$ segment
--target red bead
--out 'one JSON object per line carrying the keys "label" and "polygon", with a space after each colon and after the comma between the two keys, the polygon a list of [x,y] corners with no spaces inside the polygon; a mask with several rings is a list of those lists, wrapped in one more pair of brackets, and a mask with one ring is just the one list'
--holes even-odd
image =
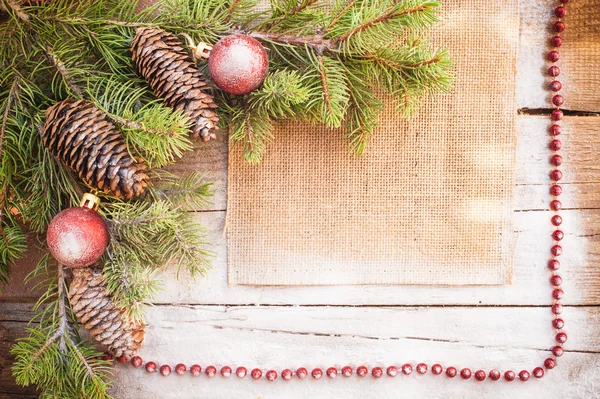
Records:
{"label": "red bead", "polygon": [[558,61],[560,57],[558,52],[556,51],[552,51],[548,53],[548,60],[554,62]]}
{"label": "red bead", "polygon": [[205,370],[205,374],[210,378],[214,377],[216,375],[217,371],[216,367],[212,366],[207,366]]}
{"label": "red bead", "polygon": [[533,373],[532,373],[535,378],[539,379],[543,377],[545,373],[543,368],[539,367],[535,367],[537,368],[534,368]]}
{"label": "red bead", "polygon": [[552,286],[557,287],[561,286],[563,282],[563,281],[560,275],[555,275],[551,277],[550,281],[552,285]]}
{"label": "red bead", "polygon": [[564,233],[560,230],[555,230],[552,235],[553,239],[557,241],[561,241],[564,237]]}
{"label": "red bead", "polygon": [[560,267],[560,263],[558,260],[554,259],[548,262],[548,268],[551,270],[555,271],[559,269]]}
{"label": "red bead", "polygon": [[486,372],[482,370],[477,370],[475,373],[475,378],[477,381],[481,381],[485,380],[486,376]]}
{"label": "red bead", "polygon": [[117,357],[117,359],[116,359],[119,363],[123,364],[127,363],[127,358],[124,356],[119,356],[121,357]]}
{"label": "red bead", "polygon": [[551,247],[551,251],[552,255],[557,256],[558,256],[562,255],[563,251],[562,247],[559,245],[555,245]]}
{"label": "red bead", "polygon": [[292,370],[288,369],[283,369],[281,373],[281,376],[283,380],[288,381],[292,379],[293,375],[293,374]]}
{"label": "red bead", "polygon": [[562,45],[563,41],[561,37],[557,36],[556,36],[551,39],[551,45],[554,47],[559,47]]}
{"label": "red bead", "polygon": [[256,379],[260,379],[262,376],[262,371],[260,369],[256,368],[251,371],[251,377],[256,380]]}
{"label": "red bead", "polygon": [[460,373],[461,377],[461,378],[466,380],[471,378],[472,373],[470,369],[468,368],[463,368]]}
{"label": "red bead", "polygon": [[161,375],[167,377],[165,376],[169,376],[171,372],[171,369],[169,365],[162,365],[159,370]]}
{"label": "red bead", "polygon": [[564,98],[562,95],[556,94],[558,95],[554,95],[552,99],[553,104],[558,107],[564,104]]}
{"label": "red bead", "polygon": [[500,379],[501,378],[501,374],[498,370],[494,369],[489,372],[489,378],[494,381],[496,381]]}
{"label": "red bead", "polygon": [[549,75],[553,77],[559,76],[560,72],[560,68],[558,66],[552,65],[554,66],[549,67],[548,72]]}
{"label": "red bead", "polygon": [[564,4],[569,3],[570,0],[560,0],[560,2]]}
{"label": "red bead", "polygon": [[562,305],[557,303],[552,306],[551,310],[553,314],[557,315],[561,314],[563,310],[563,306]]}
{"label": "red bead", "polygon": [[552,321],[552,324],[555,329],[562,329],[564,326],[564,320],[560,318],[557,318]]}
{"label": "red bead", "polygon": [[113,360],[113,358],[112,354],[106,353],[101,357],[102,360],[107,361]]}
{"label": "red bead", "polygon": [[335,378],[336,378],[338,371],[337,373],[337,368],[333,367],[331,367],[326,370],[326,372],[327,376],[332,379]]}
{"label": "red bead", "polygon": [[544,362],[544,367],[549,370],[554,368],[556,367],[556,363],[554,359],[550,358],[547,358]]}
{"label": "red bead", "polygon": [[312,370],[311,374],[313,378],[318,380],[319,379],[322,377],[322,370],[320,368],[316,368]]}
{"label": "red bead", "polygon": [[556,154],[552,156],[551,160],[551,164],[555,165],[556,166],[560,166],[562,163],[562,156]]}
{"label": "red bead", "polygon": [[424,363],[420,363],[416,366],[416,370],[418,374],[424,374],[427,372],[428,366]]}
{"label": "red bead", "polygon": [[562,85],[560,81],[556,80],[553,80],[549,85],[549,89],[552,91],[557,92],[561,90],[562,89]]}
{"label": "red bead", "polygon": [[559,357],[563,355],[564,351],[562,347],[560,346],[555,346],[552,348],[552,352],[554,356]]}
{"label": "red bead", "polygon": [[564,115],[563,111],[557,109],[552,112],[551,117],[553,120],[557,121],[562,119]]}
{"label": "red bead", "polygon": [[550,209],[554,211],[559,211],[561,208],[562,210],[562,203],[558,200],[552,200],[550,204]]}
{"label": "red bead", "polygon": [[513,371],[509,370],[504,373],[504,379],[509,382],[514,381],[515,377],[515,373]]}
{"label": "red bead", "polygon": [[551,219],[551,223],[555,226],[559,226],[561,225],[563,220],[561,216],[559,215],[554,215]]}
{"label": "red bead", "polygon": [[446,369],[446,375],[450,378],[454,378],[457,374],[457,370],[455,367],[451,366]]}
{"label": "red bead", "polygon": [[550,174],[551,179],[555,181],[559,181],[562,179],[563,175],[561,171],[559,170],[553,170]]}
{"label": "red bead", "polygon": [[357,375],[359,375],[361,377],[365,377],[368,373],[368,368],[365,366],[360,366],[356,369]]}
{"label": "red bead", "polygon": [[352,367],[348,366],[346,366],[342,368],[342,375],[345,377],[351,377],[353,373],[353,371]]}
{"label": "red bead", "polygon": [[195,364],[190,367],[190,374],[195,377],[199,376],[201,373],[202,369],[200,365],[196,364]]}
{"label": "red bead", "polygon": [[554,196],[560,196],[562,193],[562,187],[558,185],[552,185],[550,189],[550,194]]}
{"label": "red bead", "polygon": [[554,150],[552,151],[557,151],[561,149],[562,147],[562,142],[559,140],[555,139],[550,142],[550,149]]}
{"label": "red bead", "polygon": [[181,363],[180,363],[175,366],[175,370],[176,374],[181,375],[183,375],[186,371],[187,370],[185,365]]}
{"label": "red bead", "polygon": [[383,372],[382,368],[380,367],[374,367],[371,373],[374,378],[379,378],[382,376]]}
{"label": "red bead", "polygon": [[308,374],[308,372],[306,368],[302,367],[296,370],[296,376],[301,379],[305,379]]}
{"label": "red bead", "polygon": [[564,22],[560,21],[557,21],[553,26],[555,31],[559,33],[563,32],[566,26]]}
{"label": "red bead", "polygon": [[146,363],[145,368],[148,373],[153,373],[155,372],[157,368],[157,364],[156,363],[151,361]]}
{"label": "red bead", "polygon": [[131,365],[136,368],[138,368],[142,366],[143,361],[141,357],[139,356],[134,356],[131,360]]}
{"label": "red bead", "polygon": [[277,378],[277,372],[274,370],[270,370],[266,372],[266,379],[269,381],[275,381]]}
{"label": "red bead", "polygon": [[237,367],[235,372],[237,377],[240,378],[244,378],[247,374],[247,370],[245,367],[239,366],[241,367]]}
{"label": "red bead", "polygon": [[555,124],[550,126],[550,134],[554,136],[557,136],[561,134],[562,132],[562,127],[559,125]]}
{"label": "red bead", "polygon": [[46,235],[48,248],[53,257],[61,264],[73,268],[81,268],[89,266],[98,261],[104,253],[109,241],[109,234],[107,226],[103,218],[94,210],[84,207],[76,207],[66,209],[56,215],[49,224]]}
{"label": "red bead", "polygon": [[265,49],[259,41],[247,35],[241,34],[233,34],[224,37],[216,43],[211,51],[208,62],[208,70],[215,84],[221,89],[226,92],[239,95],[248,93],[254,90],[260,86],[268,73],[269,61],[267,53]]}
{"label": "red bead", "polygon": [[232,373],[232,370],[230,366],[223,366],[220,371],[221,375],[226,378],[230,377]]}
{"label": "red bead", "polygon": [[558,182],[559,181],[562,179],[563,175],[561,171],[559,170],[553,170],[550,174],[551,179]]}
{"label": "red bead", "polygon": [[558,300],[563,299],[564,295],[564,291],[560,289],[555,289],[552,294],[553,298]]}
{"label": "red bead", "polygon": [[565,8],[561,6],[555,9],[555,14],[558,18],[562,18],[565,17],[566,13],[566,8]]}
{"label": "red bead", "polygon": [[524,382],[530,379],[530,373],[528,371],[524,370],[522,370],[519,374],[519,379]]}
{"label": "red bead", "polygon": [[390,377],[396,377],[398,374],[398,369],[394,366],[389,366],[386,371],[386,374]]}
{"label": "red bead", "polygon": [[407,363],[402,366],[402,373],[405,375],[409,375],[411,374],[413,369],[412,365]]}
{"label": "red bead", "polygon": [[440,375],[443,371],[443,367],[439,364],[434,364],[431,369],[431,372],[435,375]]}
{"label": "red bead", "polygon": [[568,338],[566,333],[562,332],[561,332],[557,334],[555,338],[557,342],[561,343],[561,344],[566,342]]}

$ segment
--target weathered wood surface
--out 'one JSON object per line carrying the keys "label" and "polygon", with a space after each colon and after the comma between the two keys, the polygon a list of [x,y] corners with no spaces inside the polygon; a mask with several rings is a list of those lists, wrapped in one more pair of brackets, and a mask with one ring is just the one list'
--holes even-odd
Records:
{"label": "weathered wood surface", "polygon": [[[546,262],[550,239],[548,204],[548,117],[521,114],[518,121],[519,135],[516,198],[514,220],[517,241],[514,285],[493,287],[403,287],[393,286],[301,287],[227,287],[226,238],[223,232],[227,198],[227,143],[223,137],[190,153],[172,169],[179,172],[202,170],[215,184],[216,192],[209,210],[196,214],[209,228],[216,255],[214,268],[206,278],[196,281],[176,280],[172,271],[165,271],[165,289],[160,293],[155,306],[148,309],[148,339],[141,354],[144,358],[166,361],[221,365],[313,367],[397,363],[422,361],[487,368],[501,366],[530,369],[548,356],[547,348],[552,344]],[[566,108],[575,114],[565,119],[563,185],[565,248],[562,273],[565,278],[567,332],[570,338],[558,367],[541,380],[522,384],[460,382],[430,375],[360,380],[284,381],[233,381],[216,378],[209,382],[206,378],[145,376],[141,371],[118,367],[113,391],[117,399],[149,396],[160,398],[300,398],[313,397],[382,398],[405,396],[423,398],[542,398],[600,398],[600,229],[600,90],[600,0],[570,1],[564,45],[560,50]],[[518,107],[544,113],[548,100],[545,56],[554,1],[522,0],[518,88]],[[0,398],[35,398],[34,391],[15,387],[10,376],[8,350],[15,337],[24,334],[23,328],[30,317],[30,304],[19,303],[34,298],[18,284],[34,262],[26,260],[0,305]]]}

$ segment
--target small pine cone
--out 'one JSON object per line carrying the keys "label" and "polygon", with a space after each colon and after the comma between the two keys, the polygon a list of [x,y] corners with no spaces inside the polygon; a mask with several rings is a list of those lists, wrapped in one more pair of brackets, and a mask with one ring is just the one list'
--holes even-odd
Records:
{"label": "small pine cone", "polygon": [[178,111],[182,111],[193,122],[192,137],[207,141],[215,137],[214,131],[218,128],[219,117],[214,110],[218,107],[215,103],[210,89],[194,61],[176,35],[158,28],[140,27],[136,31],[131,47],[132,59],[141,74],[148,82],[157,97],[163,98],[166,105]]}
{"label": "small pine cone", "polygon": [[147,186],[149,178],[145,171],[146,165],[131,157],[126,145],[125,138],[104,112],[88,101],[67,99],[51,106],[46,111],[46,117],[42,137],[45,146],[64,163],[74,171],[88,184],[99,189],[123,199],[128,199],[142,194]]}
{"label": "small pine cone", "polygon": [[69,299],[78,320],[101,345],[107,348],[110,353],[117,357],[123,356],[130,359],[139,350],[144,339],[145,327],[144,323],[132,322],[126,317],[124,310],[116,307],[104,283],[102,271],[89,268],[73,269],[73,279],[69,287]]}

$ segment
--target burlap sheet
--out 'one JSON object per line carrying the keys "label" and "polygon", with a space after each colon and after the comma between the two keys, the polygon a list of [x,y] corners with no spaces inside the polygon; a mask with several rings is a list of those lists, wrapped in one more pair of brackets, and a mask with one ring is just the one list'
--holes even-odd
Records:
{"label": "burlap sheet", "polygon": [[513,240],[512,217],[515,176],[516,133],[515,79],[519,29],[518,0],[446,0],[440,22],[432,34],[437,45],[449,48],[456,67],[457,80],[452,93],[427,100],[417,116],[404,122],[390,109],[381,117],[380,126],[366,154],[359,158],[350,154],[342,133],[317,126],[291,122],[280,124],[263,162],[258,165],[247,165],[236,146],[230,152],[227,227],[230,284],[263,285],[405,284],[480,285],[510,283],[513,275]]}

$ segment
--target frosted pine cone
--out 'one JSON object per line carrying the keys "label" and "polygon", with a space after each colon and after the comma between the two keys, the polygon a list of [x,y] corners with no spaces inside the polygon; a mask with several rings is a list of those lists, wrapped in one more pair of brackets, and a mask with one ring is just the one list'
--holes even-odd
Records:
{"label": "frosted pine cone", "polygon": [[44,145],[65,164],[78,174],[81,179],[92,186],[123,199],[129,199],[143,193],[148,184],[149,178],[145,171],[146,165],[135,160],[128,151],[124,137],[120,130],[112,123],[106,114],[92,103],[84,100],[67,99],[51,106],[45,111],[46,118],[42,135]]}
{"label": "frosted pine cone", "polygon": [[130,359],[140,348],[145,336],[145,324],[130,321],[126,316],[123,309],[117,308],[114,304],[110,295],[104,284],[104,278],[101,271],[97,271],[92,268],[83,268],[79,269],[72,269],[74,277],[69,288],[69,299],[78,320],[101,345],[107,348],[110,353],[117,357],[123,356]]}
{"label": "frosted pine cone", "polygon": [[218,128],[219,118],[215,111],[217,107],[212,96],[210,88],[192,58],[176,35],[158,28],[146,27],[139,27],[131,45],[132,59],[141,74],[148,82],[157,97],[163,98],[166,105],[176,110],[181,111],[192,120],[192,137],[207,141],[215,137],[214,131]]}

